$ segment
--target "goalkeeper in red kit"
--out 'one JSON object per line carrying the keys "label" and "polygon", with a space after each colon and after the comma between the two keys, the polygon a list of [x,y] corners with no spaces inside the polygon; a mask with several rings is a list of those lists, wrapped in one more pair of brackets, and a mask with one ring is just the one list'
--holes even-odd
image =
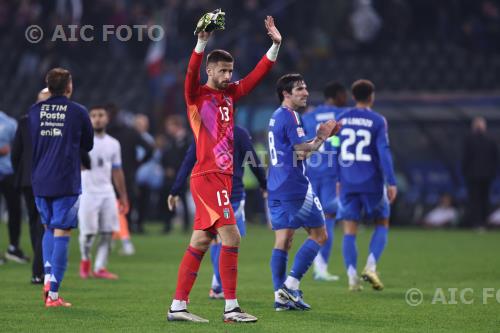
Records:
{"label": "goalkeeper in red kit", "polygon": [[[205,322],[209,321],[187,311],[187,301],[198,272],[202,258],[209,247],[211,240],[218,235],[222,241],[219,265],[222,286],[225,298],[225,310],[223,316],[224,322],[256,322],[257,318],[241,310],[236,295],[238,259],[240,236],[230,201],[232,185],[233,163],[233,146],[234,104],[242,97],[250,93],[270,70],[276,60],[281,41],[281,37],[272,17],[268,16],[265,20],[265,26],[273,44],[256,66],[244,79],[231,83],[234,61],[229,52],[222,50],[214,50],[208,54],[206,62],[207,83],[203,86],[200,82],[200,69],[206,45],[216,22],[222,30],[224,13],[219,10],[204,15],[198,24],[197,31],[198,40],[189,62],[184,88],[188,119],[195,138],[197,161],[192,172],[190,185],[192,194],[196,207],[192,237],[179,267],[177,285],[175,295],[167,316],[168,321],[184,321]],[[203,21],[212,23],[203,27]]]}

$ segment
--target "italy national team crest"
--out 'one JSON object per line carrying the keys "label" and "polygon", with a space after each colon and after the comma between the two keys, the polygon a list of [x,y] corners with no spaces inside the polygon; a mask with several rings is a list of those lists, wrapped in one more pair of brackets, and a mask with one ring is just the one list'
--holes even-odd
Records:
{"label": "italy national team crest", "polygon": [[229,219],[230,213],[229,208],[224,208],[223,210],[224,218]]}

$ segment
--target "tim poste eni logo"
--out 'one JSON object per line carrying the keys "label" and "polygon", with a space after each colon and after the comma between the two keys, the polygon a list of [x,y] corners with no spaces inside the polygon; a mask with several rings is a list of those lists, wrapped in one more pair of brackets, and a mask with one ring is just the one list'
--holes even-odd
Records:
{"label": "tim poste eni logo", "polygon": [[64,127],[64,122],[66,117],[67,105],[49,104],[42,104],[40,114],[40,127],[41,125],[40,135],[45,137],[46,136],[55,137],[62,136],[62,127]]}

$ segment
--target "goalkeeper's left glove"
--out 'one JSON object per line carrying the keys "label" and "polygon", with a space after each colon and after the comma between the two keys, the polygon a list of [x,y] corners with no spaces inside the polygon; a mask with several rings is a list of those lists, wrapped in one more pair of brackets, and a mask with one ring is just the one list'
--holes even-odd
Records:
{"label": "goalkeeper's left glove", "polygon": [[195,29],[194,34],[195,35],[202,31],[209,32],[216,30],[225,30],[225,13],[220,8],[213,11],[205,14],[200,18]]}

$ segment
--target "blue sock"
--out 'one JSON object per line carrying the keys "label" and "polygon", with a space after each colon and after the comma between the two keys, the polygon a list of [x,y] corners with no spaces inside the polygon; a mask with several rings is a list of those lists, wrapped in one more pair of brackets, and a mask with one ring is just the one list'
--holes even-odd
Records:
{"label": "blue sock", "polygon": [[325,221],[325,225],[327,232],[328,238],[324,245],[320,248],[320,253],[325,263],[328,264],[331,253],[332,245],[333,247],[334,233],[334,229],[335,223],[334,219],[330,218],[326,218]]}
{"label": "blue sock", "polygon": [[286,274],[288,257],[288,253],[283,250],[274,248],[272,252],[271,262],[270,263],[272,275],[274,290],[276,291],[282,286],[286,279]]}
{"label": "blue sock", "polygon": [[210,247],[210,256],[214,274],[216,278],[216,280],[220,288],[222,288],[222,286],[219,269],[219,260],[221,247],[221,243],[215,243],[217,244],[212,244]]}
{"label": "blue sock", "polygon": [[357,256],[356,239],[356,235],[346,234],[344,235],[343,244],[343,253],[345,265],[346,269],[348,269],[351,265],[355,270],[357,267]]}
{"label": "blue sock", "polygon": [[51,261],[52,265],[52,271],[50,289],[51,292],[58,292],[59,287],[62,282],[67,265],[68,255],[68,248],[70,237],[68,236],[63,236],[61,237],[54,237],[54,246],[53,253]]}
{"label": "blue sock", "polygon": [[43,238],[42,241],[42,254],[44,265],[44,273],[50,275],[51,273],[51,261],[53,252],[54,244],[54,232],[52,229],[46,228],[44,232]]}
{"label": "blue sock", "polygon": [[387,243],[388,237],[388,228],[382,225],[377,225],[374,230],[371,240],[369,248],[370,254],[374,254],[373,255],[376,261],[378,261]]}
{"label": "blue sock", "polygon": [[303,244],[298,251],[295,256],[293,265],[289,275],[300,281],[303,276],[309,268],[320,249],[320,245],[313,240],[308,238]]}

